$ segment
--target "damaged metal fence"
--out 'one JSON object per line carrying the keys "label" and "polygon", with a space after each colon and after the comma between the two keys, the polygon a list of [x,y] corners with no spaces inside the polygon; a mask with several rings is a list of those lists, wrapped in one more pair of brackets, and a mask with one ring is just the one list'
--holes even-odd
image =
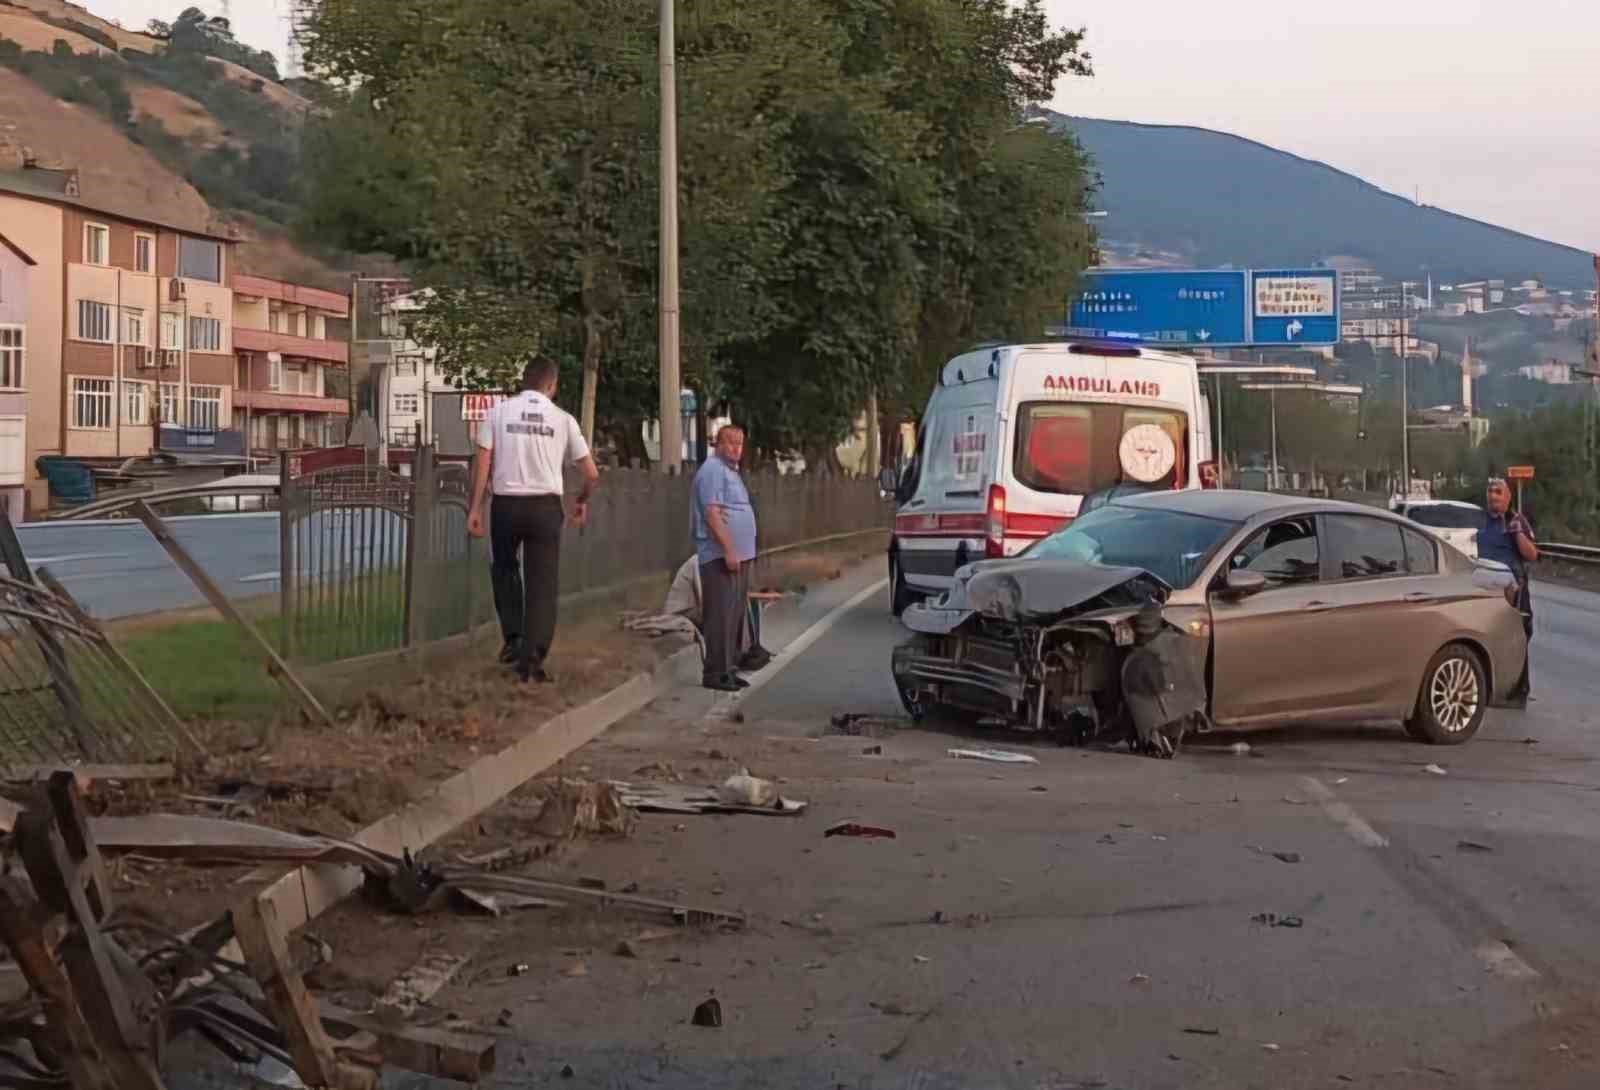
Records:
{"label": "damaged metal fence", "polygon": [[13,525],[0,513],[0,555],[11,575],[0,575],[0,770],[11,779],[29,779],[35,769],[83,763],[129,764],[172,760],[186,734],[169,708],[46,569],[40,571],[37,582],[22,556]]}

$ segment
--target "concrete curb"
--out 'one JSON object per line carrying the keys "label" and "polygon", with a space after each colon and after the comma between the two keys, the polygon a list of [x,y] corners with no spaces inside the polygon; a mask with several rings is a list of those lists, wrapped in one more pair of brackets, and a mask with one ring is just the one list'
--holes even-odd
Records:
{"label": "concrete curb", "polygon": [[[374,850],[397,856],[408,850],[416,854],[451,833],[619,721],[677,687],[675,677],[684,665],[698,662],[698,648],[691,646],[678,650],[648,673],[642,673],[591,701],[549,719],[508,747],[482,758],[417,799],[360,831],[351,840]],[[360,887],[364,877],[355,867],[307,865],[288,872],[254,896],[273,902],[285,931],[298,930]],[[229,943],[222,956],[239,958],[236,943]]]}

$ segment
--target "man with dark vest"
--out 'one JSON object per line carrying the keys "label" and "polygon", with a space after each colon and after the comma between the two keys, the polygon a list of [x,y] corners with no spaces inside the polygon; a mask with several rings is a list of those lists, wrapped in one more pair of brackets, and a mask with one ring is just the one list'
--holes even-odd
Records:
{"label": "man with dark vest", "polygon": [[[1533,628],[1529,566],[1538,559],[1538,550],[1531,527],[1521,513],[1510,511],[1511,493],[1509,485],[1503,478],[1489,478],[1486,490],[1487,519],[1477,533],[1478,557],[1503,564],[1511,570],[1516,581],[1508,595],[1514,594],[1514,603],[1522,614],[1525,631],[1531,643]],[[1510,696],[1516,706],[1525,706],[1531,691],[1531,671],[1526,662],[1524,670]]]}

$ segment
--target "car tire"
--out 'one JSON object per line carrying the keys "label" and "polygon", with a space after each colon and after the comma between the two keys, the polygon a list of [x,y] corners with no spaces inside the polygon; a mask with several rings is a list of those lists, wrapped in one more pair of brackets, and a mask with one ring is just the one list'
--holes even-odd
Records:
{"label": "car tire", "polygon": [[1485,717],[1490,697],[1487,674],[1477,653],[1466,644],[1452,643],[1441,649],[1430,661],[1425,671],[1412,716],[1405,724],[1408,734],[1418,741],[1431,745],[1460,745],[1471,739],[1478,731]]}
{"label": "car tire", "polygon": [[907,585],[897,556],[890,559],[890,584],[891,612],[894,617],[900,617],[913,601],[912,593]]}

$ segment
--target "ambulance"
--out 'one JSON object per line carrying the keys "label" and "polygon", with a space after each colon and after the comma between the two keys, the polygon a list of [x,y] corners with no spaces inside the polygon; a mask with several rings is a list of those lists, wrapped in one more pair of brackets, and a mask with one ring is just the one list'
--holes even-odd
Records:
{"label": "ambulance", "polygon": [[914,454],[901,473],[895,492],[896,514],[888,554],[892,609],[897,617],[912,601],[947,590],[959,568],[975,560],[1012,556],[1070,522],[1087,497],[1103,492],[1218,487],[1209,431],[1209,410],[1194,359],[1125,340],[1071,340],[1034,344],[990,344],[955,357],[945,365],[924,414]]}

